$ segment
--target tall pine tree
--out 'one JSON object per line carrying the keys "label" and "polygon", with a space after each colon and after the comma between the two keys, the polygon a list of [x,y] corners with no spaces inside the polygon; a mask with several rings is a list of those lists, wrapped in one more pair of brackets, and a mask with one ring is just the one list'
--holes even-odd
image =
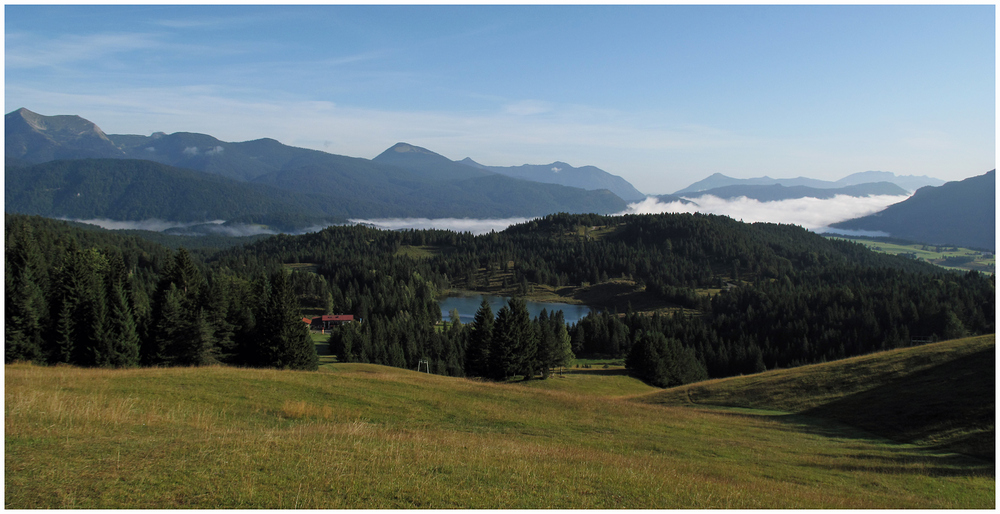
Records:
{"label": "tall pine tree", "polygon": [[257,320],[256,349],[252,364],[259,367],[273,367],[285,369],[312,370],[318,369],[318,357],[307,326],[302,322],[297,299],[284,271],[280,270],[271,275],[269,292]]}
{"label": "tall pine tree", "polygon": [[495,318],[488,300],[484,297],[471,325],[468,343],[465,354],[465,372],[466,376],[486,377],[490,376],[490,349]]}
{"label": "tall pine tree", "polygon": [[43,356],[42,348],[44,327],[43,323],[48,317],[44,286],[45,272],[42,268],[40,252],[29,224],[22,222],[11,227],[8,233],[5,252],[5,362],[11,363],[18,360],[41,361]]}

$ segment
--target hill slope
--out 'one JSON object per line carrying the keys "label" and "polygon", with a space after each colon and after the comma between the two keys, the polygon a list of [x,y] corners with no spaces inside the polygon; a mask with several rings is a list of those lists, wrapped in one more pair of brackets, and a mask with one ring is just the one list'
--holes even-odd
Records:
{"label": "hill slope", "polygon": [[872,215],[836,223],[830,226],[838,229],[880,231],[888,233],[893,237],[938,245],[953,245],[994,250],[996,225],[995,214],[995,170],[982,175],[947,183],[939,187],[925,187],[918,190],[912,197]]}
{"label": "hill slope", "polygon": [[5,368],[5,508],[25,508],[397,508],[553,509],[558,508],[992,508],[995,488],[991,463],[860,437],[841,426],[784,423],[779,419],[660,407],[570,391],[545,391],[514,384],[493,384],[365,364],[336,364],[312,373],[215,367],[114,370],[12,365]]}
{"label": "hill slope", "polygon": [[882,436],[904,441],[910,441],[993,460],[995,451],[995,335],[989,335],[889,351],[827,363],[772,371],[749,376],[734,377],[681,386],[639,397],[639,401],[663,405],[723,406],[784,411],[840,421]]}

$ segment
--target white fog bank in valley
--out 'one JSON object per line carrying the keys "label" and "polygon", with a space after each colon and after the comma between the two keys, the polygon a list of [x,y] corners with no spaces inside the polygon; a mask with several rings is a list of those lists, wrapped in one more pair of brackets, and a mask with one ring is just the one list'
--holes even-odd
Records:
{"label": "white fog bank in valley", "polygon": [[434,219],[426,218],[359,219],[350,219],[352,223],[368,225],[387,230],[410,229],[433,229],[448,230],[456,232],[468,232],[476,235],[480,235],[495,231],[499,232],[513,225],[523,223],[533,218],[518,217],[499,219],[439,218]]}
{"label": "white fog bank in valley", "polygon": [[161,232],[165,230],[177,228],[185,228],[200,225],[212,224],[217,225],[223,224],[226,220],[218,220],[195,222],[179,222],[156,219],[150,219],[134,221],[126,221],[106,219],[78,219],[61,217],[57,219],[95,225],[108,230],[144,230],[148,231]]}
{"label": "white fog bank in valley", "polygon": [[[196,222],[180,222],[152,219],[133,221],[128,221],[104,219],[76,219],[63,217],[58,219],[94,225],[109,230],[141,230],[159,232],[169,231],[174,235],[188,235],[192,236],[213,235],[240,237],[265,234],[271,236],[280,232],[259,225],[239,224],[226,224],[225,220],[215,220]],[[298,233],[314,232],[324,227],[317,227],[304,230]]]}
{"label": "white fog bank in valley", "polygon": [[770,202],[762,202],[744,197],[732,199],[723,199],[709,195],[686,198],[695,204],[688,204],[677,202],[663,203],[651,196],[644,201],[629,205],[629,209],[619,214],[690,213],[697,212],[729,216],[734,219],[749,223],[756,222],[767,222],[798,225],[815,232],[821,233],[832,232],[856,235],[888,235],[883,233],[856,231],[844,231],[829,228],[830,224],[876,213],[891,205],[905,200],[909,196],[897,196],[883,195],[864,197],[856,197],[840,195],[830,199],[802,198]]}
{"label": "white fog bank in valley", "polygon": [[[879,212],[890,205],[903,201],[909,197],[887,195],[863,197],[839,195],[831,199],[804,198],[770,202],[763,202],[743,197],[729,200],[707,195],[695,198],[687,198],[695,204],[687,204],[679,202],[661,203],[654,197],[629,205],[628,210],[616,214],[692,213],[696,212],[723,215],[749,223],[756,222],[767,222],[798,225],[818,233],[840,233],[849,235],[886,236],[886,232],[852,231],[829,228],[830,224]],[[464,232],[480,235],[495,231],[499,232],[512,225],[523,223],[533,218],[518,217],[501,219],[435,218],[351,219],[352,223],[364,224],[387,230],[412,229],[437,229]]]}
{"label": "white fog bank in valley", "polygon": [[[888,233],[831,229],[830,224],[879,212],[888,206],[906,200],[907,196],[881,196],[855,197],[840,195],[830,199],[803,198],[769,202],[763,202],[743,197],[728,200],[707,195],[687,198],[695,203],[670,202],[664,204],[652,196],[641,202],[630,204],[627,210],[617,214],[698,213],[723,215],[746,222],[768,222],[798,225],[818,233],[836,233],[849,235],[884,236]],[[110,230],[130,229],[147,230],[160,232],[168,230],[177,235],[203,235],[210,234],[240,236],[278,233],[278,231],[258,225],[226,224],[221,220],[187,223],[151,219],[139,221],[120,221],[104,219],[91,219],[87,220],[62,218],[66,220],[92,224]],[[498,219],[443,218],[410,218],[350,219],[351,223],[367,225],[386,230],[415,229],[436,229],[480,235],[495,231],[500,232],[513,225],[527,222],[534,217],[513,217]],[[295,231],[293,235],[318,231],[326,227],[317,226]]]}

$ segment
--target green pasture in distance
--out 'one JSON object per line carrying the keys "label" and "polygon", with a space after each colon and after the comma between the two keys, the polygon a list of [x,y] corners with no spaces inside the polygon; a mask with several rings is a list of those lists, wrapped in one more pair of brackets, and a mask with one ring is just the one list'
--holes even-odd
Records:
{"label": "green pasture in distance", "polygon": [[910,244],[894,243],[865,239],[858,239],[841,236],[831,236],[830,239],[841,239],[859,243],[874,251],[894,255],[901,255],[922,260],[949,269],[986,272],[991,274],[995,272],[995,255],[991,252],[984,256],[983,251],[959,247],[930,245],[914,243]]}

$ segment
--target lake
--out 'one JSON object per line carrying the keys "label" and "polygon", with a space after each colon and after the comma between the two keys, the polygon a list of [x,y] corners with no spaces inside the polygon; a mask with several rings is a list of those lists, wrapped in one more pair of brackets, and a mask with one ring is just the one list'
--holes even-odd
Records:
{"label": "lake", "polygon": [[[488,300],[495,316],[501,308],[506,305],[507,297],[486,295],[474,295],[470,296],[463,296],[449,297],[438,301],[442,311],[442,320],[450,321],[450,312],[453,308],[458,310],[461,323],[466,324],[472,323],[484,297]],[[542,310],[546,309],[550,313],[561,310],[567,323],[574,324],[587,315],[591,309],[584,305],[526,301],[527,309],[532,319],[538,316]]]}

